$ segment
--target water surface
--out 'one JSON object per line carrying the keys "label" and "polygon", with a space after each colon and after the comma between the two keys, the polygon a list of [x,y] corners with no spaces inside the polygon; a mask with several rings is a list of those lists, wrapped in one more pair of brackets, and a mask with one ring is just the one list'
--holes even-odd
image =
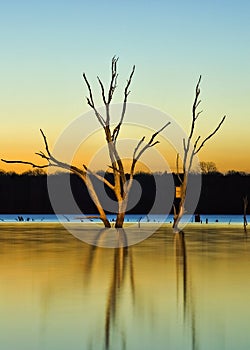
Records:
{"label": "water surface", "polygon": [[60,224],[47,224],[25,223],[7,224],[0,224],[0,343],[2,349],[49,350],[80,349],[85,350],[126,350],[201,349],[214,350],[229,349],[246,350],[250,348],[249,318],[250,314],[250,268],[249,239],[241,227],[196,226],[192,224],[185,229],[185,235],[173,235],[170,227],[162,227],[149,239],[129,248],[108,249],[91,246],[78,240],[67,232]]}

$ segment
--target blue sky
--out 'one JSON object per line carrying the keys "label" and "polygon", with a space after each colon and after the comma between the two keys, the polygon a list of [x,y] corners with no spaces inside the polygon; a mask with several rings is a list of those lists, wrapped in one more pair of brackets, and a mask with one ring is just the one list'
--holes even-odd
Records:
{"label": "blue sky", "polygon": [[[190,112],[196,80],[202,73],[202,105],[204,116],[200,123],[200,131],[204,133],[214,127],[224,114],[228,115],[227,121],[221,133],[202,154],[203,160],[214,160],[222,170],[233,168],[250,171],[249,158],[250,144],[248,140],[250,110],[249,105],[250,83],[250,4],[246,1],[212,1],[208,2],[192,1],[78,1],[46,1],[14,1],[1,3],[0,16],[1,60],[0,70],[2,98],[0,110],[1,114],[1,152],[12,157],[16,149],[22,158],[22,148],[36,151],[40,143],[37,131],[41,126],[48,131],[52,142],[71,120],[80,114],[88,110],[84,98],[86,91],[81,75],[84,70],[92,82],[98,73],[104,81],[108,81],[111,56],[115,54],[120,57],[119,66],[120,86],[125,82],[132,65],[136,63],[136,72],[129,101],[152,105],[174,116],[187,131],[190,124]],[[226,153],[231,155],[229,164],[224,162]],[[115,101],[120,101],[121,95],[117,94]],[[92,86],[97,94],[97,83]]]}

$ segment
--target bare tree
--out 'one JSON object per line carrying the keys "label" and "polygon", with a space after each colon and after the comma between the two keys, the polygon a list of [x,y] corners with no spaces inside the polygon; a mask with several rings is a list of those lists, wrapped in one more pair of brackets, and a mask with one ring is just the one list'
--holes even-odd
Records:
{"label": "bare tree", "polygon": [[[107,95],[103,84],[99,77],[97,78],[101,88],[102,98],[105,108],[106,114],[104,119],[97,110],[94,101],[90,84],[85,74],[83,76],[89,91],[89,97],[87,97],[87,104],[94,110],[95,114],[105,133],[111,164],[110,168],[112,169],[114,177],[114,184],[109,183],[108,186],[114,191],[118,204],[118,212],[115,227],[119,228],[123,226],[124,219],[130,191],[132,186],[136,164],[139,159],[146,150],[156,145],[160,141],[155,141],[155,137],[170,124],[170,122],[166,123],[161,129],[154,133],[148,143],[144,144],[145,136],[140,140],[134,150],[128,182],[127,180],[122,159],[119,156],[116,143],[125,117],[128,96],[130,92],[129,88],[135,71],[135,67],[134,65],[124,90],[124,96],[122,109],[120,119],[113,131],[111,130],[110,121],[111,120],[110,113],[110,104],[111,104],[114,92],[117,86],[117,64],[118,58],[114,57],[113,56],[111,70],[111,79],[109,89]],[[88,172],[87,166],[84,166],[85,170]]]}
{"label": "bare tree", "polygon": [[99,199],[91,179],[90,175],[95,177],[114,192],[117,202],[117,214],[115,227],[120,229],[123,225],[130,191],[132,186],[134,174],[137,162],[144,152],[148,149],[155,146],[160,141],[154,141],[157,135],[171,123],[166,123],[161,129],[155,132],[147,143],[145,143],[145,136],[140,140],[135,148],[133,153],[129,175],[127,180],[124,168],[123,160],[120,158],[117,146],[118,137],[125,118],[128,97],[130,93],[130,87],[135,70],[135,65],[133,67],[125,87],[122,107],[119,121],[112,131],[111,126],[111,115],[110,108],[114,93],[117,87],[117,77],[118,79],[117,66],[118,58],[113,57],[111,67],[111,77],[108,92],[106,93],[104,85],[100,78],[97,77],[101,90],[101,94],[105,109],[105,115],[101,115],[95,104],[91,86],[85,73],[83,75],[88,91],[87,103],[93,111],[105,134],[111,165],[109,166],[113,173],[113,183],[106,178],[92,171],[84,164],[82,169],[71,164],[65,163],[55,158],[50,151],[46,137],[43,131],[40,128],[44,143],[46,152],[35,153],[48,163],[42,165],[36,164],[32,162],[19,160],[8,160],[2,159],[3,162],[10,163],[18,163],[31,165],[32,167],[41,169],[49,167],[56,167],[65,169],[77,175],[84,182],[88,189],[91,197],[99,213],[99,217],[103,222],[105,227],[111,227],[110,223]]}
{"label": "bare tree", "polygon": [[196,125],[196,121],[202,112],[197,110],[201,102],[199,98],[200,94],[200,87],[201,77],[200,75],[195,91],[195,96],[194,101],[192,107],[192,121],[191,125],[190,132],[187,138],[183,138],[183,150],[184,152],[182,164],[182,173],[179,172],[179,154],[177,154],[176,162],[177,174],[178,179],[180,183],[180,200],[177,208],[174,204],[174,217],[173,228],[175,232],[179,232],[179,223],[182,217],[185,212],[185,206],[189,174],[192,167],[194,158],[200,151],[204,146],[208,140],[212,138],[218,131],[225,120],[226,116],[224,116],[215,129],[215,130],[202,140],[201,139],[201,135],[195,138],[194,134]]}

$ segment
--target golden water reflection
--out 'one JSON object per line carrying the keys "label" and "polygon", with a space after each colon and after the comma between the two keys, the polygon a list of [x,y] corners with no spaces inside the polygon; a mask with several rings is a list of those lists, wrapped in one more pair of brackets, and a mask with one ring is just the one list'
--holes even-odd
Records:
{"label": "golden water reflection", "polygon": [[2,224],[0,239],[0,310],[1,314],[0,327],[0,343],[3,349],[48,350],[80,349],[93,350],[188,349],[202,350],[207,349],[232,349],[244,350],[250,348],[249,320],[250,308],[250,281],[249,276],[250,266],[249,241],[240,229],[231,227],[224,230],[216,228],[204,229],[192,227],[185,230],[185,236],[182,232],[173,236],[171,228],[161,228],[148,240],[127,248],[106,249],[88,245],[76,239],[58,224],[17,224],[10,225]]}

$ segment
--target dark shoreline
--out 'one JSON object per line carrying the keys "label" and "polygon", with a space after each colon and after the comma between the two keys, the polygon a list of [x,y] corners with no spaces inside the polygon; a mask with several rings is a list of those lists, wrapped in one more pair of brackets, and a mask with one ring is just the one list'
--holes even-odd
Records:
{"label": "dark shoreline", "polygon": [[[50,202],[47,189],[47,175],[28,173],[19,175],[14,173],[0,173],[0,188],[1,194],[0,209],[0,213],[5,214],[54,214]],[[196,213],[217,214],[243,214],[243,197],[247,195],[250,199],[250,175],[236,172],[228,175],[224,175],[220,173],[210,174],[202,176],[202,185],[199,203],[196,209]],[[155,178],[159,181],[166,181],[166,184],[171,184],[170,178],[174,178],[175,183],[178,185],[176,175],[167,173],[150,175],[145,173],[137,173],[134,178],[140,183],[142,190],[142,195],[140,201],[127,214],[149,213],[154,202],[155,194]],[[90,197],[87,189],[78,177],[74,175],[70,175],[71,187],[75,200],[82,212],[92,214],[97,211]],[[52,179],[57,185],[63,182],[64,172],[59,174],[51,175]],[[72,213],[68,205],[67,201],[61,203],[60,213]],[[166,190],[170,197],[173,197],[174,188],[169,186]],[[191,174],[189,180],[194,180],[197,175]],[[98,180],[93,179],[94,185],[98,187]],[[112,194],[107,188],[107,193],[112,199]],[[112,175],[107,174],[108,177]]]}

